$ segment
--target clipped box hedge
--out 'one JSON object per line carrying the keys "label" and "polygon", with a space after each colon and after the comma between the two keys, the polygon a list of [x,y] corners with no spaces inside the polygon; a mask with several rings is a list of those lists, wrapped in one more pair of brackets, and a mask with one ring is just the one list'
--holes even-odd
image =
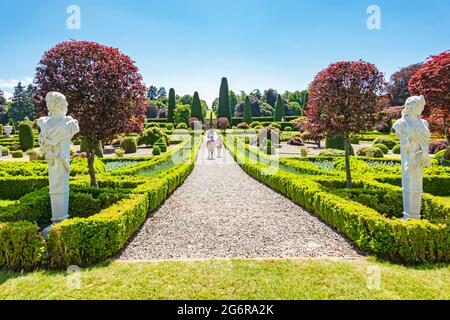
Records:
{"label": "clipped box hedge", "polygon": [[[18,205],[23,211],[13,210],[15,205],[0,209],[0,218],[9,222],[0,222],[0,268],[15,270],[30,270],[42,267],[66,267],[73,264],[84,265],[107,259],[120,251],[132,235],[146,219],[149,212],[155,209],[185,180],[192,170],[200,144],[199,140],[191,143],[194,148],[189,149],[190,157],[184,162],[169,167],[151,177],[122,175],[118,176],[106,175],[98,175],[100,189],[90,188],[88,177],[81,177],[71,181],[71,198],[80,208],[77,214],[55,226],[51,230],[48,241],[43,239],[37,222],[43,217],[48,220],[48,196],[45,189],[33,191],[47,186],[47,177],[0,177],[0,187],[3,178],[5,184],[23,180],[23,188],[10,188],[9,199],[16,199],[25,196]],[[82,210],[82,206],[86,206],[86,210]],[[190,141],[184,147],[189,147]],[[21,219],[30,221],[17,221]],[[30,182],[35,184],[30,186]]]}
{"label": "clipped box hedge", "polygon": [[[413,220],[403,221],[399,219],[385,217],[377,211],[357,202],[348,200],[327,191],[326,187],[319,182],[320,177],[326,182],[335,179],[334,183],[345,185],[345,180],[338,177],[328,177],[324,179],[324,176],[300,175],[283,170],[278,170],[275,174],[268,165],[253,162],[248,159],[248,155],[242,154],[236,147],[242,150],[241,142],[235,139],[231,145],[229,140],[224,143],[232,153],[239,164],[246,173],[286,196],[296,203],[317,216],[353,241],[359,247],[364,251],[369,252],[390,260],[406,263],[441,262],[450,262],[450,205],[431,196],[424,194],[424,215],[445,223],[433,223],[427,220]],[[391,191],[400,191],[397,187],[368,180],[363,182],[354,181],[372,189],[382,188]]]}

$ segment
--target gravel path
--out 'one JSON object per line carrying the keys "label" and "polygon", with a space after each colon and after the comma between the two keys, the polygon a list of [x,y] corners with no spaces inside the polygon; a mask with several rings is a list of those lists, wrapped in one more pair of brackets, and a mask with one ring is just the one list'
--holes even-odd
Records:
{"label": "gravel path", "polygon": [[229,152],[223,149],[223,159],[207,160],[206,145],[202,145],[194,170],[183,185],[177,189],[143,226],[118,257],[127,260],[199,259],[206,258],[228,258],[232,257],[249,258],[326,257],[335,258],[356,258],[361,256],[345,238],[288,199],[255,180],[242,171]]}

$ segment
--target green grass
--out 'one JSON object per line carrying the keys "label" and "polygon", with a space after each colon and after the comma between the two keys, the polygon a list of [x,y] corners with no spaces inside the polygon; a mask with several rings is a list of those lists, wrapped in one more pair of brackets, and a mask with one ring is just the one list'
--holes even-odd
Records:
{"label": "green grass", "polygon": [[[83,269],[79,274],[80,288],[74,287],[74,274],[67,274],[61,271],[40,271],[22,274],[3,271],[0,275],[0,299],[232,299],[450,299],[450,265],[428,265],[417,267],[406,267],[378,261],[370,258],[350,261],[316,260],[238,260],[169,261],[163,262],[130,262],[116,261]],[[380,268],[381,284],[379,289],[368,289],[368,276],[371,265]]]}

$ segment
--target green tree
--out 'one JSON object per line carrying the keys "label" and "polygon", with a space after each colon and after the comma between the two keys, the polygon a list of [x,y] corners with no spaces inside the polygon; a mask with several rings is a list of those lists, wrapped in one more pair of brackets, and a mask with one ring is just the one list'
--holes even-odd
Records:
{"label": "green tree", "polygon": [[149,87],[147,95],[149,100],[156,100],[158,97],[158,91],[157,87],[152,85],[152,86]]}
{"label": "green tree", "polygon": [[221,82],[219,98],[219,105],[217,115],[218,118],[222,117],[226,117],[230,124],[232,119],[229,98],[229,92],[227,78],[223,77]]}
{"label": "green tree", "polygon": [[263,100],[267,103],[273,107],[275,107],[277,96],[277,91],[271,88],[268,88],[270,89],[264,91]]}
{"label": "green tree", "polygon": [[233,116],[235,112],[235,108],[238,102],[238,100],[236,94],[231,90],[229,90],[229,98],[230,108],[231,116]]}
{"label": "green tree", "polygon": [[161,99],[166,98],[167,96],[166,89],[164,87],[160,87],[157,92],[158,98]]}
{"label": "green tree", "polygon": [[244,105],[243,120],[245,122],[248,124],[250,124],[252,121],[252,109],[250,101],[250,97],[248,96],[246,96]]}
{"label": "green tree", "polygon": [[262,95],[260,90],[259,89],[255,89],[249,94],[252,96],[253,96],[259,100],[262,100]]}
{"label": "green tree", "polygon": [[25,89],[20,82],[14,89],[14,95],[12,99],[12,103],[8,113],[9,118],[15,123],[17,123],[27,117],[32,120],[36,115],[36,109],[32,100],[33,88],[31,84]]}
{"label": "green tree", "polygon": [[187,126],[189,123],[189,118],[191,117],[191,113],[190,106],[188,105],[182,104],[178,104],[174,112],[174,122],[175,126],[176,126],[181,123],[185,123]]}
{"label": "green tree", "polygon": [[33,148],[34,142],[34,135],[32,127],[28,122],[30,121],[23,121],[19,126],[19,140],[20,146],[22,151],[26,151]]}
{"label": "green tree", "polygon": [[4,105],[6,102],[6,100],[4,96],[4,92],[0,89],[0,105]]}
{"label": "green tree", "polygon": [[281,121],[284,116],[284,105],[282,97],[278,94],[276,102],[274,117],[274,121],[278,122]]}
{"label": "green tree", "polygon": [[176,103],[175,90],[172,88],[171,87],[169,91],[168,106],[168,111],[167,116],[169,124],[174,122],[174,112],[176,107]]}
{"label": "green tree", "polygon": [[195,117],[196,118],[203,123],[204,122],[203,111],[201,105],[201,103],[198,92],[195,92],[192,100],[191,111],[191,117]]}

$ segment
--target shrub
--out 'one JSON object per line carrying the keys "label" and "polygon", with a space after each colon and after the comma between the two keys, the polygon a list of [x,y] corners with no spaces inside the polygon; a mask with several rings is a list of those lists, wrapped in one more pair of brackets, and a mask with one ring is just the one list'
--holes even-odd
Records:
{"label": "shrub", "polygon": [[0,137],[3,136],[3,124],[0,123]]}
{"label": "shrub", "polygon": [[9,155],[9,149],[6,147],[0,147],[0,149],[2,156],[6,156]]}
{"label": "shrub", "polygon": [[366,147],[358,150],[357,155],[360,156],[376,158],[382,158],[384,157],[384,153],[382,149],[375,147]]}
{"label": "shrub", "polygon": [[391,138],[385,137],[377,137],[373,142],[374,145],[379,144],[384,144],[390,150],[394,148],[397,144],[397,142]]}
{"label": "shrub", "polygon": [[401,149],[400,144],[397,144],[392,150],[394,154],[401,154]]}
{"label": "shrub", "polygon": [[70,147],[70,155],[71,157],[75,155],[77,153],[76,149],[72,144]]}
{"label": "shrub", "polygon": [[261,122],[257,121],[253,121],[250,125],[251,128],[254,128],[258,126],[261,126]]}
{"label": "shrub", "polygon": [[25,152],[25,154],[29,156],[30,161],[35,161],[39,159],[40,155],[40,154],[39,150],[34,149],[30,149]]}
{"label": "shrub", "polygon": [[254,128],[255,130],[259,130],[265,128],[261,125],[256,126]]}
{"label": "shrub", "polygon": [[[136,138],[132,137],[126,137],[122,139],[120,146],[121,150],[122,148],[126,154],[136,153],[137,149],[137,145]],[[153,129],[148,129],[151,130]]]}
{"label": "shrub", "polygon": [[230,126],[228,118],[224,117],[221,117],[217,119],[216,124],[217,128],[224,130],[228,128]]}
{"label": "shrub", "polygon": [[[101,143],[102,142],[99,142],[95,149],[95,156],[99,158],[103,158],[104,156],[103,151],[103,147]],[[85,139],[84,138],[81,142],[80,147],[80,153],[86,153],[87,155],[88,149],[87,143]]]}
{"label": "shrub", "polygon": [[307,157],[308,155],[308,149],[304,147],[303,147],[300,149],[301,157]]}
{"label": "shrub", "polygon": [[270,127],[274,128],[278,130],[282,129],[281,128],[281,125],[279,123],[273,122],[271,124],[270,122]]}
{"label": "shrub", "polygon": [[179,123],[176,127],[176,129],[186,129],[186,130],[188,129],[188,125],[185,123]]}
{"label": "shrub", "polygon": [[304,146],[304,142],[302,141],[300,137],[296,136],[292,137],[287,143],[288,145],[299,146]]}
{"label": "shrub", "polygon": [[33,148],[34,142],[34,135],[32,127],[29,123],[23,122],[19,125],[19,137],[20,147],[22,151],[25,151]]}
{"label": "shrub", "polygon": [[159,146],[155,145],[153,148],[152,153],[154,156],[157,156],[161,154],[161,150]]}
{"label": "shrub", "polygon": [[181,123],[185,123],[187,125],[191,116],[191,112],[190,107],[189,105],[184,105],[182,104],[177,106],[174,112],[174,123],[177,125]]}
{"label": "shrub", "polygon": [[247,123],[243,122],[241,124],[240,122],[237,126],[237,129],[241,129],[246,130],[250,128],[250,127]]}
{"label": "shrub", "polygon": [[384,154],[388,154],[389,150],[387,146],[383,144],[374,144],[372,147],[381,149],[382,150]]}
{"label": "shrub", "polygon": [[[342,134],[340,134],[336,133],[338,134],[328,135],[326,136],[325,147],[328,149],[334,149],[341,150],[345,150],[344,139]],[[354,155],[354,151],[352,146],[350,144],[350,155]]]}
{"label": "shrub", "polygon": [[434,159],[436,159],[437,163],[440,165],[450,166],[450,161],[446,160],[445,161],[444,155],[445,157],[446,150],[442,150],[438,152],[435,155]]}
{"label": "shrub", "polygon": [[284,131],[285,131],[289,132],[293,130],[292,127],[288,126],[287,125],[284,129]]}
{"label": "shrub", "polygon": [[175,128],[174,127],[173,123],[167,123],[165,126],[165,127],[167,130],[171,131]]}
{"label": "shrub", "polygon": [[345,156],[345,152],[344,150],[332,149],[323,149],[319,154],[319,156],[323,156],[338,157]]}
{"label": "shrub", "polygon": [[16,150],[12,152],[12,157],[15,158],[23,158],[23,151],[21,150]]}
{"label": "shrub", "polygon": [[34,223],[23,221],[22,222],[8,223],[0,223],[0,268],[6,268],[12,270],[31,270],[44,264],[46,260],[46,252],[45,241],[39,234],[39,227]]}
{"label": "shrub", "polygon": [[114,151],[116,156],[120,158],[122,158],[124,156],[125,152],[125,150],[121,148],[116,149]]}
{"label": "shrub", "polygon": [[442,150],[446,150],[448,147],[448,142],[445,140],[437,140],[430,142],[429,149],[429,153],[431,154],[435,154],[440,151]]}
{"label": "shrub", "polygon": [[154,146],[160,147],[159,148],[161,152],[166,152],[167,150],[167,144],[165,139],[164,138],[160,138],[155,144]]}
{"label": "shrub", "polygon": [[357,135],[352,135],[350,138],[350,143],[353,144],[359,144],[360,142],[360,137]]}
{"label": "shrub", "polygon": [[154,127],[146,129],[138,136],[137,143],[140,145],[144,145],[153,146],[158,140],[164,136],[164,134],[160,128],[158,127]]}

